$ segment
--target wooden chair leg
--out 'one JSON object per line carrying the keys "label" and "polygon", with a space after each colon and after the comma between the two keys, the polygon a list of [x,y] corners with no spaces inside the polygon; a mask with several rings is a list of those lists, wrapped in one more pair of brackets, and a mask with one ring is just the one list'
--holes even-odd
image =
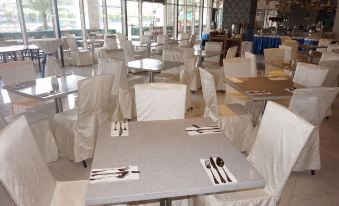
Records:
{"label": "wooden chair leg", "polygon": [[85,160],[83,160],[82,163],[85,169],[86,167],[87,169],[87,164]]}

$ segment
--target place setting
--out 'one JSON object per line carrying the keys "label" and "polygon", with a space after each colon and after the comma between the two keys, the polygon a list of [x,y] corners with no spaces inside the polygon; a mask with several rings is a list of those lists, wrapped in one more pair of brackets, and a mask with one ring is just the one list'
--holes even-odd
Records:
{"label": "place setting", "polygon": [[186,129],[187,133],[191,136],[198,135],[208,134],[221,133],[221,131],[220,127],[216,125],[206,126],[199,126],[195,124],[192,124],[192,127],[187,127]]}
{"label": "place setting", "polygon": [[140,172],[137,166],[126,166],[128,167],[108,168],[96,169],[92,169],[91,174],[89,179],[91,184],[92,183],[105,182],[111,181],[109,182],[123,181],[134,180],[138,180],[140,177]]}
{"label": "place setting", "polygon": [[266,90],[262,89],[260,90],[255,90],[245,91],[248,93],[252,95],[271,95],[272,93]]}
{"label": "place setting", "polygon": [[128,125],[128,121],[115,121],[117,122],[112,122],[111,125],[111,136],[113,137],[128,136],[129,134]]}
{"label": "place setting", "polygon": [[219,157],[211,157],[207,159],[200,159],[200,161],[205,171],[213,185],[217,186],[237,183],[237,179],[235,177],[229,170],[226,166],[223,159]]}

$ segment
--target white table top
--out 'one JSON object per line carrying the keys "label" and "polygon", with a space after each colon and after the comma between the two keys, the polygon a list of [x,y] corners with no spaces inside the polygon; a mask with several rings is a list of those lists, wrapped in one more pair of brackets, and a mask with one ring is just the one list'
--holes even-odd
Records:
{"label": "white table top", "polygon": [[[122,167],[130,165],[137,165],[141,173],[139,180],[114,182],[102,182],[90,183],[88,189],[86,196],[86,205],[124,203],[126,202],[177,197],[235,190],[257,188],[264,187],[265,181],[250,164],[246,159],[244,155],[239,152],[225,136],[220,133],[189,136],[185,130],[186,127],[191,127],[192,123],[202,126],[209,126],[213,124],[211,120],[206,118],[193,119],[137,122],[129,122],[129,136],[123,137],[111,137],[111,123],[104,124],[99,134],[92,165],[92,169]],[[214,186],[210,180],[199,159],[206,159],[211,156],[224,158],[225,164],[234,175],[238,182],[221,186]]]}
{"label": "white table top", "polygon": [[[293,82],[292,79],[288,78],[278,77],[274,78],[266,77],[257,77],[241,78],[237,77],[233,78],[225,78],[225,83],[229,85],[238,91],[242,92],[253,100],[273,100],[290,99],[293,93],[285,89],[296,87],[294,88],[303,88],[304,86]],[[257,91],[260,90],[265,90],[271,93],[266,95],[253,95],[246,91]]]}
{"label": "white table top", "polygon": [[131,69],[148,71],[155,72],[164,70],[169,69],[183,65],[183,63],[179,62],[161,61],[161,60],[146,58],[145,59],[137,60],[128,62],[128,67]]}
{"label": "white table top", "polygon": [[15,45],[13,46],[4,46],[0,47],[0,53],[7,52],[12,52],[21,51],[29,49],[33,50],[37,50],[40,48],[35,45],[26,45],[28,46],[22,45]]}
{"label": "white table top", "polygon": [[11,92],[30,98],[32,98],[40,100],[48,100],[57,98],[71,94],[77,92],[78,87],[77,83],[79,80],[86,79],[86,77],[75,75],[70,75],[68,76],[58,77],[59,86],[59,90],[57,92],[49,94],[48,96],[39,96],[39,94],[43,94],[47,92],[49,93],[49,92],[53,90],[52,88],[51,81],[52,77],[48,77],[34,80],[35,81],[23,82],[19,83],[15,85],[11,85],[5,86],[3,88]]}

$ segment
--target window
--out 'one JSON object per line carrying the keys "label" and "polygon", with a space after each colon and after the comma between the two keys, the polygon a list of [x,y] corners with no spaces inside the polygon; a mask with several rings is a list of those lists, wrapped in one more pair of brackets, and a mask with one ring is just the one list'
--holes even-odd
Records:
{"label": "window", "polygon": [[20,24],[16,2],[15,0],[0,0],[0,38],[8,40],[9,39],[22,39],[21,29]]}
{"label": "window", "polygon": [[81,24],[80,13],[79,0],[58,0],[58,12],[59,16],[60,28],[62,35],[71,34],[78,36],[82,36],[81,31]]}
{"label": "window", "polygon": [[139,17],[138,2],[134,1],[127,1],[127,29],[128,33],[127,33],[130,38],[139,38],[140,34],[139,29]]}
{"label": "window", "polygon": [[104,30],[103,13],[102,4],[102,0],[84,0],[85,18],[86,25],[86,29],[92,31],[99,31],[103,32]]}
{"label": "window", "polygon": [[121,5],[121,1],[119,0],[106,0],[107,9],[108,29],[110,33],[122,32],[122,22]]}
{"label": "window", "polygon": [[143,31],[151,31],[155,34],[161,34],[163,33],[164,19],[164,5],[159,3],[153,3],[143,2],[142,7],[143,28]]}

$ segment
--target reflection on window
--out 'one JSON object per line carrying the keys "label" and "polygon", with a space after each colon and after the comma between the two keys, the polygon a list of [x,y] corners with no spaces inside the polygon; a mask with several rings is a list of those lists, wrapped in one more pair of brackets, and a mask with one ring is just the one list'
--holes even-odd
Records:
{"label": "reflection on window", "polygon": [[108,24],[108,28],[112,33],[121,32],[122,32],[122,28],[121,9],[121,1],[119,0],[106,0],[107,10]]}
{"label": "reflection on window", "polygon": [[20,24],[18,13],[15,0],[0,0],[0,38],[3,39],[22,39]]}
{"label": "reflection on window", "polygon": [[127,18],[128,36],[131,38],[139,38],[140,33],[139,30],[139,21],[138,14],[139,16],[138,7],[138,2],[132,1],[127,1]]}
{"label": "reflection on window", "polygon": [[71,34],[78,36],[81,36],[81,24],[80,15],[79,0],[58,0],[58,9],[59,17],[60,27],[62,34],[62,35]]}
{"label": "reflection on window", "polygon": [[142,5],[143,11],[142,9],[143,23],[143,31],[150,31],[154,34],[161,34],[163,33],[164,19],[164,5],[162,4],[156,3],[152,3],[144,2]]}
{"label": "reflection on window", "polygon": [[97,31],[103,31],[104,29],[103,19],[102,0],[84,0],[85,18],[86,25],[86,29],[94,32]]}
{"label": "reflection on window", "polygon": [[175,5],[171,4],[168,4],[167,7],[167,34],[169,37],[173,37],[174,33],[174,27],[175,23],[174,25],[175,17]]}
{"label": "reflection on window", "polygon": [[51,1],[47,0],[23,0],[22,2],[25,21],[27,34],[28,38],[48,38],[55,37],[55,35],[53,25],[53,15],[52,10]]}

